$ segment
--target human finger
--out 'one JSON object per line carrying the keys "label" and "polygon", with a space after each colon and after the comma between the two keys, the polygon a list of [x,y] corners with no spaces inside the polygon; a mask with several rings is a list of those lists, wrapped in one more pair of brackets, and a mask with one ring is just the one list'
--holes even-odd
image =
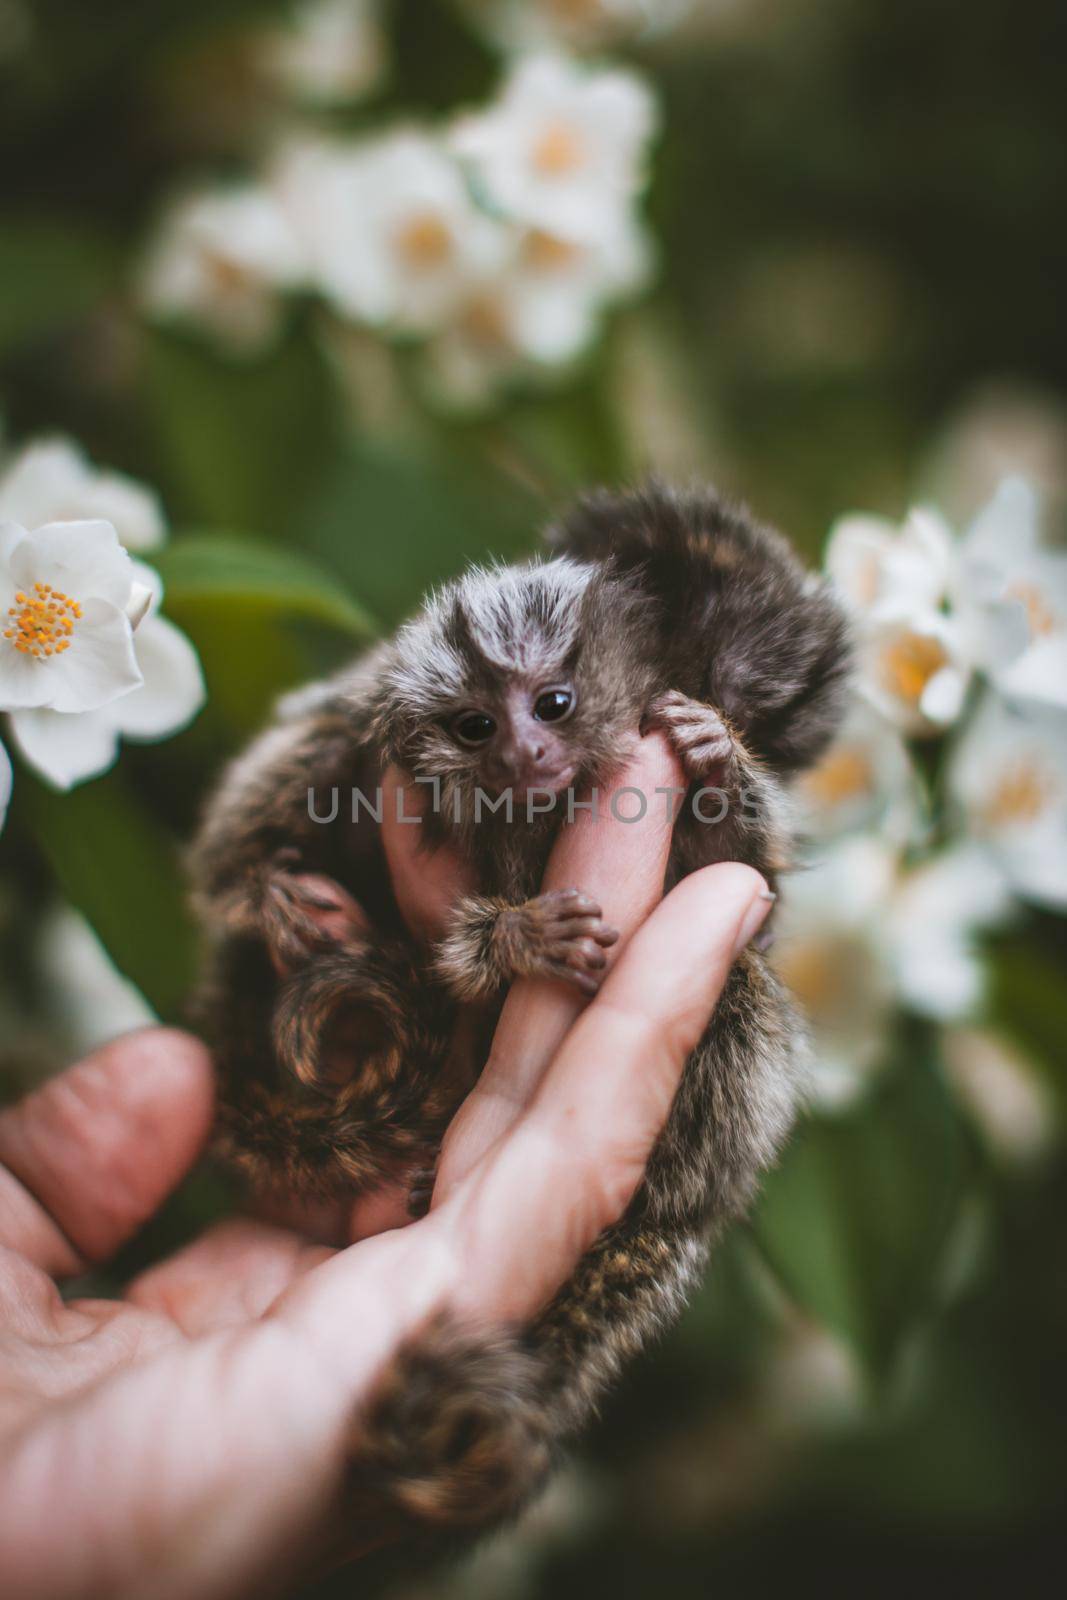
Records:
{"label": "human finger", "polygon": [[[606,952],[608,965],[617,961],[627,942],[661,898],[673,825],[673,807],[667,803],[671,793],[683,793],[681,766],[664,736],[654,732],[639,741],[630,760],[597,795],[597,810],[576,812],[574,822],[564,828],[552,852],[542,885],[546,891],[576,885],[601,906],[603,922],[620,932],[618,941]],[[433,1198],[439,1205],[523,1111],[569,1027],[589,1001],[570,984],[531,977],[514,983],[505,1002],[486,1066],[451,1125],[445,1139]]]}
{"label": "human finger", "polygon": [[57,1275],[77,1273],[87,1261],[105,1259],[150,1216],[191,1165],[206,1140],[213,1115],[213,1077],[207,1050],[192,1036],[172,1029],[152,1028],[132,1032],[109,1043],[0,1114],[0,1174],[4,1203],[0,1208],[0,1242],[22,1251],[40,1267]]}

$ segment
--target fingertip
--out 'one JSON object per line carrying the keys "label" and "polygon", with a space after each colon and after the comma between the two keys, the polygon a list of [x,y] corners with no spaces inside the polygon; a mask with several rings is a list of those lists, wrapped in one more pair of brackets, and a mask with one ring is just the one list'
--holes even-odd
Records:
{"label": "fingertip", "polygon": [[679,786],[684,781],[682,764],[669,739],[663,731],[657,728],[652,728],[640,737],[634,754],[627,768],[628,779],[633,772],[645,779],[650,794],[657,787]]}
{"label": "fingertip", "polygon": [[766,882],[756,870],[740,862],[711,864],[684,878],[666,897],[635,934],[610,973],[603,991],[614,1004],[621,999],[627,1009],[667,1021],[683,1012],[687,1017],[710,1012],[732,963],[761,926],[770,908]]}
{"label": "fingertip", "polygon": [[143,1027],[120,1036],[98,1049],[90,1058],[111,1075],[116,1103],[133,1106],[137,1101],[149,1102],[160,1123],[179,1113],[187,1143],[196,1147],[205,1139],[213,1121],[215,1100],[215,1077],[211,1054],[203,1041],[182,1029],[164,1025]]}
{"label": "fingertip", "polygon": [[713,918],[720,919],[725,909],[734,906],[746,906],[754,900],[770,894],[766,880],[756,869],[745,863],[729,861],[710,864],[686,876],[668,895],[664,903],[675,901],[677,905],[699,903]]}

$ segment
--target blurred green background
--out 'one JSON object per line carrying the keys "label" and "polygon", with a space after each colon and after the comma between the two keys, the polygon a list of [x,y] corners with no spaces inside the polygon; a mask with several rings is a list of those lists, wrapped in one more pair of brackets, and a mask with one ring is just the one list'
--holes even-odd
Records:
{"label": "blurred green background", "polygon": [[[36,940],[60,891],[87,915],[117,963],[163,1017],[180,1017],[194,958],[177,856],[210,775],[264,718],[275,693],[326,668],[410,609],[426,586],[473,558],[529,550],[539,524],[578,487],[644,473],[707,474],[787,529],[814,560],[833,517],[854,506],[899,516],[916,494],[935,491],[951,516],[973,511],[1006,461],[1027,468],[1063,512],[1067,350],[1063,95],[1067,10],[1055,1],[720,0],[650,42],[615,47],[654,82],[664,111],[648,206],[661,260],[653,291],[615,316],[591,356],[555,387],[517,392],[485,414],[457,418],[424,403],[406,356],[365,335],[325,342],[315,306],[295,304],[278,344],[249,360],[141,321],[132,302],[133,266],[162,204],[187,177],[241,171],[256,155],[276,113],[241,67],[242,31],[276,8],[243,0],[4,0],[0,7],[0,408],[10,440],[68,432],[95,458],[159,487],[174,533],[160,559],[171,614],[200,650],[211,698],[192,729],[160,747],[127,750],[114,773],[58,798],[21,770],[1,847],[2,1086],[8,1092],[64,1061],[74,1035],[55,1020],[54,983]],[[676,1332],[629,1376],[545,1504],[461,1571],[405,1587],[406,1595],[680,1597],[770,1594],[784,1584],[936,1595],[949,1583],[979,1594],[1010,1581],[1031,1593],[1062,1541],[1067,1278],[1064,1250],[1064,923],[1036,912],[996,943],[991,1018],[1025,1048],[1050,1090],[1057,1131],[1039,1162],[1004,1163],[949,1095],[932,1029],[902,1019],[876,1090],[846,1116],[807,1122],[753,1220],[719,1251],[706,1286]],[[388,11],[391,68],[380,89],[337,123],[358,128],[398,111],[425,115],[489,96],[501,76],[499,53],[445,0],[397,0]],[[198,1178],[119,1266],[132,1266],[199,1223],[221,1202],[211,1181]]]}

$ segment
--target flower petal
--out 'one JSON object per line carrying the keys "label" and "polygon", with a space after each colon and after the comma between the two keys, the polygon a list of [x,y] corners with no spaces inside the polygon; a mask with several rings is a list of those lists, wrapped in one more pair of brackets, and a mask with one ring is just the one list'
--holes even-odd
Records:
{"label": "flower petal", "polygon": [[923,692],[920,702],[920,710],[930,721],[943,726],[955,721],[962,709],[969,680],[967,673],[954,667],[946,667],[931,678]]}
{"label": "flower petal", "polygon": [[1038,638],[1017,661],[998,675],[996,681],[998,689],[1009,699],[1031,699],[1067,708],[1067,634],[1062,632]]}
{"label": "flower petal", "polygon": [[46,523],[99,518],[113,523],[124,545],[139,549],[160,543],[166,531],[157,495],[124,474],[97,472],[81,450],[66,438],[45,438],[29,444],[18,453],[0,479],[0,516],[9,517],[29,528],[38,528]]}
{"label": "flower petal", "polygon": [[151,598],[148,608],[148,614],[153,615],[161,608],[164,592],[163,580],[157,570],[145,562],[131,557],[134,584],[140,584],[149,590]]}
{"label": "flower petal", "polygon": [[25,446],[10,463],[0,479],[0,514],[30,528],[81,514],[74,509],[77,497],[82,491],[89,476],[83,455],[71,441],[61,438],[45,438]]}
{"label": "flower petal", "polygon": [[132,562],[120,544],[114,525],[100,519],[47,524],[28,536],[15,550],[11,563],[12,577],[22,586],[47,581],[83,604],[94,597],[104,600],[121,610],[128,601],[133,579]]}
{"label": "flower petal", "polygon": [[98,775],[112,766],[118,752],[118,736],[106,712],[100,711],[72,715],[42,709],[18,711],[11,716],[12,733],[22,754],[54,787],[64,791],[87,778]]}
{"label": "flower petal", "polygon": [[141,624],[136,635],[136,656],[143,675],[143,686],[108,707],[108,714],[122,734],[136,739],[153,740],[174,733],[190,721],[205,701],[205,687],[198,657],[191,643],[175,625],[163,618],[149,615]]}
{"label": "flower petal", "polygon": [[56,681],[53,669],[55,662],[41,662],[29,654],[18,652],[9,641],[0,638],[0,709],[7,710],[52,704],[56,689]]}
{"label": "flower petal", "polygon": [[10,520],[1,520],[0,525],[0,567],[6,567],[17,545],[27,537],[25,528],[17,522]]}
{"label": "flower petal", "polygon": [[163,543],[166,536],[166,528],[159,496],[134,480],[118,473],[101,473],[92,478],[78,501],[79,516],[102,519],[113,524],[124,547],[137,550],[153,548]]}
{"label": "flower petal", "polygon": [[81,618],[75,627],[69,650],[44,664],[37,663],[42,675],[48,677],[52,690],[49,700],[32,702],[48,705],[56,711],[70,713],[94,710],[139,687],[143,680],[134,651],[132,630],[125,614],[103,599],[92,599],[84,604]]}

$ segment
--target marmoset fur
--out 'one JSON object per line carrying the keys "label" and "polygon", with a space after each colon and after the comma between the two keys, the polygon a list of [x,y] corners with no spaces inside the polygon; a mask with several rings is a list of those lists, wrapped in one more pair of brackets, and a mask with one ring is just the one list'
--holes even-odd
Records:
{"label": "marmoset fur", "polygon": [[[396,636],[332,680],[290,699],[279,721],[225,774],[193,851],[197,896],[215,948],[203,1011],[220,1061],[222,1150],[256,1183],[346,1195],[433,1160],[443,1131],[480,1067],[505,987],[518,974],[561,976],[594,993],[614,935],[582,890],[538,892],[548,853],[567,813],[564,804],[527,816],[526,797],[601,785],[630,753],[639,727],[660,726],[671,738],[693,790],[715,786],[728,800],[720,822],[702,821],[685,805],[675,828],[666,886],[712,860],[749,862],[774,886],[791,853],[785,785],[820,754],[838,722],[848,661],[845,621],[822,582],[805,573],[783,539],[710,491],[676,493],[655,485],[639,492],[592,494],[548,533],[550,556],[527,565],[471,571],[436,594]],[[749,948],[736,963],[627,1213],[593,1245],[570,1280],[529,1328],[487,1336],[441,1323],[403,1350],[360,1420],[354,1479],[364,1497],[441,1530],[486,1526],[521,1506],[621,1365],[678,1315],[716,1233],[744,1209],[790,1127],[803,1074],[802,1028],[761,953]],[[443,939],[425,951],[406,932],[393,899],[371,804],[387,763],[435,786],[421,835],[457,845],[479,889],[456,906]],[[332,878],[358,900],[368,927],[333,940],[322,933],[322,897],[300,883],[304,872]],[[466,1060],[451,1045],[459,1003],[478,1005],[481,1026]],[[513,792],[513,819],[481,802]]]}

